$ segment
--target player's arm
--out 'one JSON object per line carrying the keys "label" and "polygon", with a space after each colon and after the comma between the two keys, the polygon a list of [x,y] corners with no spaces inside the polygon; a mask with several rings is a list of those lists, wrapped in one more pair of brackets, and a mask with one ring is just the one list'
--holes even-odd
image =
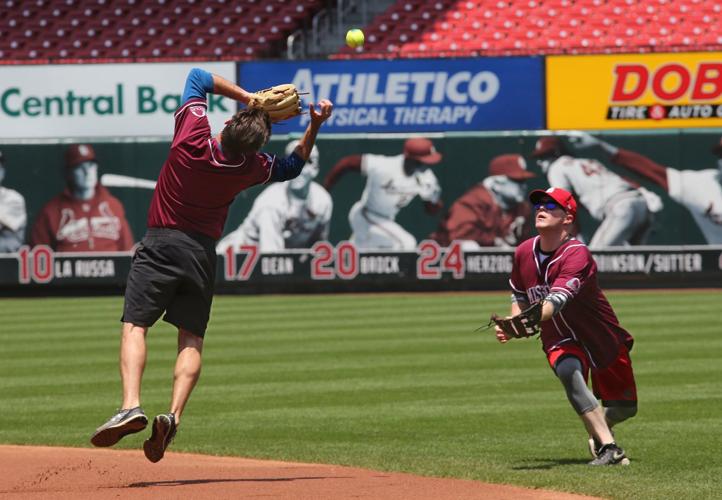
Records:
{"label": "player's arm", "polygon": [[581,149],[597,146],[605,152],[614,163],[652,181],[668,191],[667,168],[655,162],[647,157],[635,152],[616,147],[585,132],[574,132],[570,134],[570,141],[576,148]]}
{"label": "player's arm", "polygon": [[323,185],[326,190],[330,190],[338,181],[340,177],[351,171],[361,173],[362,155],[351,155],[342,158],[333,166],[324,179]]}
{"label": "player's arm", "polygon": [[211,73],[199,68],[194,68],[189,72],[181,100],[184,103],[191,99],[206,99],[208,93],[221,95],[242,103],[246,104],[250,101],[251,94],[242,88],[235,84],[218,75]]}
{"label": "player's arm", "polygon": [[290,180],[298,176],[309,157],[313,148],[319,130],[322,124],[331,116],[333,105],[330,101],[325,99],[318,102],[318,109],[312,102],[309,106],[309,114],[311,119],[299,143],[291,154],[287,157],[278,160],[272,171],[271,180],[275,182]]}

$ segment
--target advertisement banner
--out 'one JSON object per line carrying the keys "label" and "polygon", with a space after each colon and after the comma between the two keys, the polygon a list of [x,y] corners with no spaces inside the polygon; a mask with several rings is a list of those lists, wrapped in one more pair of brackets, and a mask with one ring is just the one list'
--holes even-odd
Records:
{"label": "advertisement banner", "polygon": [[[157,63],[135,64],[50,65],[46,66],[0,66],[0,135],[3,139],[92,137],[141,136],[171,136],[173,132],[173,114],[178,106],[188,72],[199,63]],[[210,95],[208,113],[213,130],[219,130],[236,109],[236,103],[225,97]],[[203,63],[202,68],[235,82],[235,63]]]}
{"label": "advertisement banner", "polygon": [[556,56],[547,58],[546,74],[548,129],[614,129],[716,127],[722,126],[722,53],[716,52],[698,53],[640,54],[625,54],[582,56]]}
{"label": "advertisement banner", "polygon": [[[370,61],[249,62],[239,65],[239,82],[244,89],[252,91],[287,82],[295,83],[307,103],[329,98],[335,105],[334,114],[324,126],[324,133],[464,131],[540,129],[544,127],[543,106],[542,63],[540,58],[471,58],[461,59]],[[280,125],[284,132],[302,132],[309,120],[308,114]]]}

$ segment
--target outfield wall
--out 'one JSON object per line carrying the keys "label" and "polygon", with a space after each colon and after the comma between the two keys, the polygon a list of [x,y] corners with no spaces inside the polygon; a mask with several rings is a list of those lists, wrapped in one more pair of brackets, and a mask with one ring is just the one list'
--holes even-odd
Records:
{"label": "outfield wall", "polygon": [[[264,256],[251,247],[221,257],[218,284],[223,291],[482,289],[504,288],[511,247],[531,234],[530,209],[519,210],[507,232],[482,240],[439,246],[437,232],[457,200],[490,177],[489,165],[498,155],[518,155],[534,175],[523,189],[546,188],[549,181],[530,155],[540,137],[558,135],[572,155],[600,161],[607,169],[647,189],[661,201],[643,247],[596,248],[602,278],[615,286],[720,286],[722,232],[722,170],[713,149],[721,143],[718,111],[722,85],[714,53],[571,57],[467,58],[450,60],[265,62],[201,64],[208,69],[253,90],[283,81],[294,81],[309,99],[331,98],[336,104],[335,115],[317,141],[320,151],[319,184],[338,161],[348,155],[399,155],[407,138],[422,135],[431,139],[444,160],[430,169],[439,181],[444,210],[428,215],[418,197],[401,209],[395,221],[419,243],[413,251],[390,253],[380,249],[359,249],[346,243],[352,236],[348,211],[361,196],[367,179],[355,173],[344,176],[330,191],[333,207],[327,237],[301,248]],[[107,187],[123,211],[93,218],[64,213],[57,233],[79,238],[96,226],[106,234],[125,219],[136,243],[143,236],[153,183],[168,152],[173,113],[182,91],[182,80],[193,64],[136,64],[128,65],[61,65],[48,68],[0,67],[0,149],[4,154],[5,175],[1,186],[18,192],[24,199],[25,223],[20,250],[0,256],[0,286],[3,290],[122,286],[129,263],[129,252],[82,255],[57,253],[55,248],[26,246],[44,204],[66,188],[65,154],[70,143],[93,146],[101,180],[109,174],[129,179],[128,184]],[[677,180],[683,171],[703,177],[704,182],[669,185],[629,170],[599,148],[577,149],[568,129],[586,130],[615,147],[638,153]],[[243,222],[264,187],[258,186],[241,193],[230,208],[226,234]],[[267,152],[282,153],[287,142],[305,128],[307,115],[276,125]],[[215,96],[209,103],[209,118],[215,131],[236,108],[235,102]],[[601,223],[581,208],[579,239],[590,241]],[[0,198],[0,232],[7,211]]]}

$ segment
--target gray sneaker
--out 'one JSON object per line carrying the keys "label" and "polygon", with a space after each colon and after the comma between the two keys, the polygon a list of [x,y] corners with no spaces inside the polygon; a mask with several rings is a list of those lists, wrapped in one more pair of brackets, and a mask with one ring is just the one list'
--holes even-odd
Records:
{"label": "gray sneaker", "polygon": [[176,428],[175,417],[172,413],[158,415],[154,418],[151,437],[145,441],[143,446],[145,455],[148,460],[155,463],[162,459],[165,451],[176,434]]}
{"label": "gray sneaker", "polygon": [[629,465],[629,460],[626,456],[624,450],[614,443],[610,443],[602,446],[598,451],[597,457],[589,463],[589,465],[598,466],[615,465],[619,464],[624,465]]}
{"label": "gray sneaker", "polygon": [[122,439],[124,436],[141,431],[147,426],[148,420],[141,407],[136,407],[129,409],[121,409],[105,423],[97,429],[91,438],[91,443],[97,447],[107,447],[112,446]]}

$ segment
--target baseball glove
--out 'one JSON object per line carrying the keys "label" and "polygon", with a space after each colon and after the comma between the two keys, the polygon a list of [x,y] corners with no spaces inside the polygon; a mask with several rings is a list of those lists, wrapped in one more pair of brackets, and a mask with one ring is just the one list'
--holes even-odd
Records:
{"label": "baseball glove", "polygon": [[268,113],[273,123],[275,123],[292,118],[301,114],[302,110],[300,97],[296,87],[292,84],[281,84],[253,93],[247,107],[263,109]]}
{"label": "baseball glove", "polygon": [[521,312],[515,316],[508,318],[501,317],[495,314],[491,315],[490,324],[494,323],[504,332],[507,337],[512,338],[522,338],[534,336],[539,334],[539,324],[541,317],[543,301],[538,301],[533,305]]}

